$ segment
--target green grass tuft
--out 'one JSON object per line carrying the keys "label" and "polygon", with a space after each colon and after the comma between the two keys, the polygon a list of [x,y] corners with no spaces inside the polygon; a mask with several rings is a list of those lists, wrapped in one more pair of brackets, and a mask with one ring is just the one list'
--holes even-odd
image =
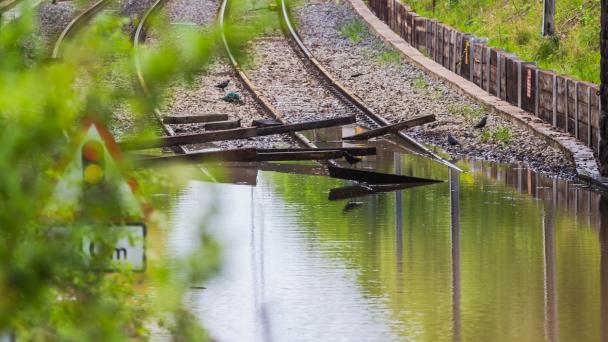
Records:
{"label": "green grass tuft", "polygon": [[401,58],[401,55],[397,51],[390,49],[385,49],[377,55],[377,61],[381,64],[391,64],[400,62]]}
{"label": "green grass tuft", "polygon": [[340,27],[339,30],[340,34],[345,38],[346,38],[352,43],[357,44],[361,42],[365,37],[369,35],[369,32],[367,27],[363,21],[359,19],[353,19]]}

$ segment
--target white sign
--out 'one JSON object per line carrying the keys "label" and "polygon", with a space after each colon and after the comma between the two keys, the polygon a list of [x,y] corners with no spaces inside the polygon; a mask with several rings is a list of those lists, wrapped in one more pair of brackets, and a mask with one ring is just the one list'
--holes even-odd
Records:
{"label": "white sign", "polygon": [[[145,252],[145,246],[146,228],[143,223],[132,223],[121,226],[113,226],[109,228],[112,230],[128,230],[124,232],[126,236],[121,238],[117,241],[111,254],[112,262],[112,268],[106,271],[115,271],[121,269],[128,269],[132,271],[145,271],[145,265],[146,261]],[[85,238],[83,244],[83,250],[87,255],[91,256],[99,252],[100,246],[93,241]]]}

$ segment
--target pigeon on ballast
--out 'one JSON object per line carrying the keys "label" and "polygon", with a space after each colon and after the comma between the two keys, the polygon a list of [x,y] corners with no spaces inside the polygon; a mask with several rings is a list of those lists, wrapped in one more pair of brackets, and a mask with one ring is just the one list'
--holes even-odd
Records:
{"label": "pigeon on ballast", "polygon": [[346,151],[343,151],[343,155],[345,159],[351,166],[362,161],[362,158],[354,156]]}
{"label": "pigeon on ballast", "polygon": [[223,98],[222,96],[222,100],[223,100],[230,103],[240,103],[242,102],[241,98],[239,94],[235,92],[228,92]]}
{"label": "pigeon on ballast", "polygon": [[449,144],[452,146],[459,145],[461,145],[459,141],[450,134],[448,133],[447,139]]}
{"label": "pigeon on ballast", "polygon": [[487,123],[488,117],[486,114],[474,127],[476,129],[480,129],[485,127]]}
{"label": "pigeon on ballast", "polygon": [[231,80],[225,80],[215,85],[215,87],[221,89],[221,90],[225,90],[225,88],[229,85],[230,81]]}

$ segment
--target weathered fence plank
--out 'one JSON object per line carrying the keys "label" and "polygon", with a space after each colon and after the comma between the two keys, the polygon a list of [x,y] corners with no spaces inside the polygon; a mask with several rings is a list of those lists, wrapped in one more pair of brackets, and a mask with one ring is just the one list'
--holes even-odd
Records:
{"label": "weathered fence plank", "polygon": [[530,112],[536,114],[536,72],[537,68],[532,64],[528,63],[524,63],[521,67],[521,78],[519,86],[520,90],[521,108]]}

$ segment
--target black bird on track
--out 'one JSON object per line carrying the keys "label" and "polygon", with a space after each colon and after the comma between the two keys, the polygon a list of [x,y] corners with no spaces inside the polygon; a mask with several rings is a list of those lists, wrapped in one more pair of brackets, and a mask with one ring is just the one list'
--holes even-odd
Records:
{"label": "black bird on track", "polygon": [[215,85],[215,87],[221,89],[221,90],[225,90],[225,88],[229,85],[230,81],[231,80],[225,80]]}
{"label": "black bird on track", "polygon": [[447,139],[449,144],[452,146],[459,145],[461,145],[459,141],[450,134],[448,133]]}
{"label": "black bird on track", "polygon": [[362,158],[354,156],[346,151],[345,152],[344,150],[343,155],[345,159],[351,166],[362,161]]}
{"label": "black bird on track", "polygon": [[474,127],[476,129],[480,129],[485,127],[487,123],[488,117],[486,114]]}

